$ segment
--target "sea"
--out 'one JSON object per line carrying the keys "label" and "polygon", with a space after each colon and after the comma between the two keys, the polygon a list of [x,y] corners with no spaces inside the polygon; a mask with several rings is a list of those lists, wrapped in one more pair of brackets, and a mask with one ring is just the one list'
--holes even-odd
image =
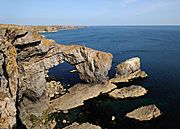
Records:
{"label": "sea", "polygon": [[[67,113],[55,113],[54,115],[58,124],[57,124],[56,128],[61,128],[75,122],[81,123],[86,122],[101,126],[104,129],[180,129],[180,26],[92,26],[74,30],[63,30],[58,32],[46,33],[42,33],[46,37],[52,39],[61,44],[69,45],[73,44],[86,46],[94,49],[112,53],[113,59],[112,67],[108,74],[111,79],[115,74],[115,66],[121,62],[133,57],[140,57],[141,61],[141,69],[147,72],[149,78],[143,79],[137,79],[129,83],[121,84],[120,86],[140,85],[146,88],[148,92],[145,96],[137,98],[125,99],[114,99],[105,94],[86,101],[84,105],[71,110]],[[66,88],[70,87],[75,84],[81,82],[77,73],[69,72],[75,68],[68,63],[64,63],[49,69],[49,75],[60,80]],[[154,104],[161,110],[162,114],[161,116],[150,121],[144,121],[142,122],[125,117],[125,114],[135,109],[150,104]],[[116,120],[112,121],[112,116],[114,116]],[[64,119],[68,122],[63,123]]]}

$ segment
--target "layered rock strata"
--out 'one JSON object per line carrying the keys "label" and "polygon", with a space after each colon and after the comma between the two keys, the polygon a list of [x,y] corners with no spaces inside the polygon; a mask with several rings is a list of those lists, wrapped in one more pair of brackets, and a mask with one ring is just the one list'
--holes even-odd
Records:
{"label": "layered rock strata", "polygon": [[32,30],[27,27],[11,25],[5,26],[0,25],[0,90],[0,98],[1,103],[0,108],[0,124],[2,128],[12,128],[16,123],[16,115],[19,109],[20,113],[19,116],[23,123],[29,128],[33,126],[28,119],[29,117],[34,115],[40,119],[46,112],[45,112],[49,107],[49,100],[46,94],[46,83],[47,85],[46,77],[49,69],[65,61],[75,66],[75,67],[79,73],[81,79],[88,83],[97,82],[108,79],[108,72],[111,67],[112,59],[112,54],[95,50],[82,46],[78,46],[72,45],[68,46],[57,44],[52,40],[47,39],[38,34],[37,30],[32,29]]}
{"label": "layered rock strata", "polygon": [[50,107],[50,111],[64,110],[68,110],[82,105],[84,104],[83,102],[88,99],[96,97],[101,94],[106,93],[116,88],[117,88],[117,86],[107,81],[102,83],[96,84],[77,84],[69,89],[67,94],[66,94],[62,96],[57,99],[51,101]]}
{"label": "layered rock strata", "polygon": [[[135,97],[143,95],[148,91],[141,87],[130,87],[113,90],[118,87],[111,83],[126,82],[132,79],[140,77],[144,78],[148,75],[140,69],[140,58],[133,58],[120,64],[116,68],[116,77],[108,81],[108,71],[110,70],[112,61],[112,55],[109,53],[99,51],[79,45],[69,45],[69,46],[57,44],[53,40],[47,39],[40,35],[38,32],[52,32],[64,29],[73,29],[77,27],[70,27],[64,28],[60,26],[28,26],[6,25],[0,25],[0,128],[8,129],[14,126],[19,126],[17,120],[20,120],[28,128],[42,128],[46,129],[54,127],[56,123],[49,119],[49,114],[61,110],[68,110],[83,105],[85,100],[98,96],[98,95],[112,91],[112,92],[108,94],[117,98]],[[47,81],[48,70],[53,67],[64,62],[64,60],[77,68],[73,71],[78,71],[80,78],[87,84],[77,84],[69,89],[65,92],[60,82],[52,81]],[[69,128],[100,128],[87,123],[83,124],[75,124]],[[149,107],[147,111],[153,111]]]}

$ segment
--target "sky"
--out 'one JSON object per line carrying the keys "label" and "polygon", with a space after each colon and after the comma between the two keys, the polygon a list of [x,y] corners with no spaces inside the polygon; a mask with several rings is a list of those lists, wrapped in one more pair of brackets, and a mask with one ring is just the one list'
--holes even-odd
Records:
{"label": "sky", "polygon": [[176,25],[180,25],[180,0],[0,0],[0,23],[14,24],[33,25],[55,25],[53,24],[60,25]]}

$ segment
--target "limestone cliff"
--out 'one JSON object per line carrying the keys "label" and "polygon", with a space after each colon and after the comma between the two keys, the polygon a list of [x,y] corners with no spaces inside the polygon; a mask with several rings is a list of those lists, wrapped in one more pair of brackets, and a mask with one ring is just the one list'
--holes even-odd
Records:
{"label": "limestone cliff", "polygon": [[[42,29],[32,28],[26,26],[6,25],[0,25],[0,102],[0,128],[12,128],[16,123],[17,116],[21,118],[23,123],[28,127],[32,126],[27,120],[30,116],[35,114],[36,116],[41,117],[45,110],[48,109],[49,102],[45,95],[46,78],[48,71],[48,69],[61,63],[65,61],[75,66],[78,72],[81,79],[88,83],[99,82],[108,78],[108,72],[111,67],[112,59],[112,54],[95,50],[82,46],[71,45],[69,46],[57,44],[52,40],[47,39],[38,34],[39,31],[43,31]],[[25,107],[32,107],[31,112],[34,112],[31,115]],[[18,111],[20,108],[20,114],[17,114]]]}

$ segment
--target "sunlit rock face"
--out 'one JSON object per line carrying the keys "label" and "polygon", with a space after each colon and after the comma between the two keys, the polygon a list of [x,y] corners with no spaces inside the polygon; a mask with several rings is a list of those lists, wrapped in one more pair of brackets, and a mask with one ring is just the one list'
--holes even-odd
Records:
{"label": "sunlit rock face", "polygon": [[65,60],[76,67],[77,70],[80,74],[80,78],[86,82],[90,83],[95,82],[101,81],[105,79],[108,79],[108,71],[110,70],[112,61],[112,55],[109,53],[98,51],[87,47],[71,45],[72,46],[61,46],[60,50],[61,49],[62,50],[64,57]]}
{"label": "sunlit rock face", "polygon": [[143,106],[134,110],[135,111],[130,112],[126,114],[126,117],[134,119],[141,121],[147,121],[157,117],[161,115],[161,111],[154,105],[150,105],[146,106]]}
{"label": "sunlit rock face", "polygon": [[6,29],[0,29],[0,128],[6,128],[4,129],[12,128],[13,126],[16,122],[16,108],[15,104],[16,104],[18,81],[19,74],[18,73],[18,66],[16,61],[17,55],[16,49],[13,45],[12,43],[14,39],[14,35],[12,30],[7,31]]}
{"label": "sunlit rock face", "polygon": [[133,98],[139,97],[144,95],[148,92],[147,91],[144,87],[137,85],[132,85],[132,86],[120,88],[121,89],[116,89],[109,93],[107,94],[111,97],[117,99]]}
{"label": "sunlit rock face", "polygon": [[[19,68],[19,70],[22,76],[21,81],[24,85],[26,87],[31,87],[31,90],[35,91],[39,97],[40,96],[42,95],[44,90],[44,86],[46,82],[45,77],[48,73],[48,69],[53,67],[63,62],[64,61],[68,62],[76,67],[76,68],[79,73],[80,78],[86,82],[90,83],[95,82],[99,82],[103,80],[108,79],[108,72],[111,67],[112,59],[112,55],[109,53],[107,53],[95,50],[81,46],[76,46],[74,45],[68,46],[56,44],[51,40],[45,39],[41,37],[33,40],[33,43],[30,43],[23,46],[22,44],[17,46],[17,57]],[[27,74],[24,73],[29,73]]]}
{"label": "sunlit rock face", "polygon": [[52,100],[50,106],[49,106],[51,111],[54,112],[58,111],[59,110],[67,110],[83,105],[85,100],[87,100],[96,97],[101,94],[106,93],[116,88],[117,88],[117,86],[113,84],[108,81],[104,81],[103,83],[93,84],[77,84],[72,87],[69,90],[68,88],[68,93],[54,100]]}
{"label": "sunlit rock face", "polygon": [[116,66],[116,76],[120,76],[133,73],[134,72],[140,69],[140,58],[136,57],[129,59],[124,62],[121,63]]}
{"label": "sunlit rock face", "polygon": [[129,59],[123,62],[122,62],[116,66],[116,77],[112,78],[111,81],[111,82],[115,83],[124,82],[128,82],[133,79],[138,78],[144,78],[148,76],[145,72],[141,70],[140,58],[139,57],[136,57]]}
{"label": "sunlit rock face", "polygon": [[[8,106],[1,105],[0,113],[2,114],[1,119],[2,127],[12,127],[16,122],[16,115],[17,109],[16,104],[20,102],[19,107],[20,113],[20,117],[24,123],[31,126],[27,118],[31,111],[37,116],[41,116],[44,112],[49,107],[49,103],[48,99],[44,96],[46,91],[46,77],[49,69],[65,61],[75,66],[79,74],[81,79],[88,83],[100,82],[104,80],[108,79],[108,72],[111,67],[112,59],[112,54],[95,50],[82,46],[72,45],[68,46],[57,44],[52,40],[47,39],[38,34],[40,30],[32,28],[13,25],[0,25],[0,85],[0,91],[4,97],[1,98],[2,103],[4,103]],[[42,107],[41,102],[43,105]]]}

